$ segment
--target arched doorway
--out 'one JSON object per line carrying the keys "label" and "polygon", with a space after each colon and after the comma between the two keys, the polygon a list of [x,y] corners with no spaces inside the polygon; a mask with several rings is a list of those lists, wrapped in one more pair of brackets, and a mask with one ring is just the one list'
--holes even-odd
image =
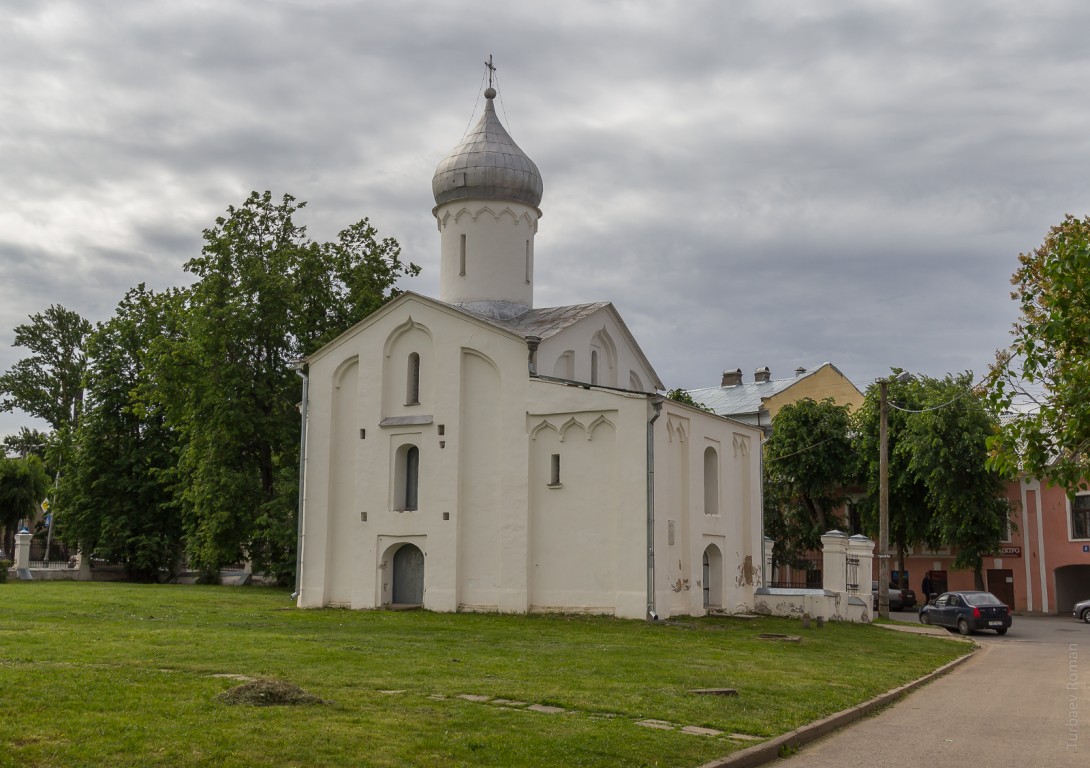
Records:
{"label": "arched doorway", "polygon": [[392,603],[399,605],[422,605],[423,601],[424,581],[424,554],[417,546],[407,543],[398,548],[393,558]]}
{"label": "arched doorway", "polygon": [[702,561],[703,571],[702,575],[703,595],[703,607],[707,610],[722,609],[722,556],[718,547],[711,543],[704,551]]}

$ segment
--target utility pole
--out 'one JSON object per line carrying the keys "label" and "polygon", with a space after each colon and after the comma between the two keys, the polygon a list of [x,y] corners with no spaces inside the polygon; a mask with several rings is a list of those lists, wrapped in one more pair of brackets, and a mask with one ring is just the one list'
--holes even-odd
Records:
{"label": "utility pole", "polygon": [[879,501],[879,554],[878,609],[880,618],[889,619],[889,515],[888,440],[888,379],[884,378],[879,381],[880,405],[880,478]]}

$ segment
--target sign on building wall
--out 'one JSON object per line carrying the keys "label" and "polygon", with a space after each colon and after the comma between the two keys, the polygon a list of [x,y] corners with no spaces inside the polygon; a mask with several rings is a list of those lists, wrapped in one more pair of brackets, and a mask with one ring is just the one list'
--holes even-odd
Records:
{"label": "sign on building wall", "polygon": [[1000,557],[1010,557],[1014,558],[1022,556],[1022,548],[1019,546],[1004,546],[1000,548]]}

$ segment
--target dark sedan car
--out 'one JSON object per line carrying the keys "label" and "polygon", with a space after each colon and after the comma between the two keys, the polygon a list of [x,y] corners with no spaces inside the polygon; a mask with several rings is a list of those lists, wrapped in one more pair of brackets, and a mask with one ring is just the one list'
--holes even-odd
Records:
{"label": "dark sedan car", "polygon": [[1074,617],[1090,625],[1090,599],[1087,599],[1080,602],[1075,605],[1073,611]]}
{"label": "dark sedan car", "polygon": [[[889,604],[890,611],[899,611],[912,608],[916,605],[916,596],[914,591],[909,588],[902,589],[891,583],[888,590]],[[872,605],[875,612],[879,611],[878,581],[872,581]]]}
{"label": "dark sedan car", "polygon": [[1010,608],[990,592],[968,591],[945,592],[933,601],[921,607],[919,613],[920,623],[931,624],[957,630],[963,635],[968,635],[977,630],[993,630],[1000,635],[1005,635],[1012,623]]}

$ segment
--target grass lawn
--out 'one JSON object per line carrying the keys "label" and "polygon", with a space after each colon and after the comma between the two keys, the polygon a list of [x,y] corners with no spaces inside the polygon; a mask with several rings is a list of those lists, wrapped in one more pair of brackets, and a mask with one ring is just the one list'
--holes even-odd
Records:
{"label": "grass lawn", "polygon": [[[286,591],[264,588],[134,585],[110,583],[18,582],[0,585],[0,766],[162,766],[172,768],[188,766],[695,766],[750,745],[726,734],[767,738],[845,708],[915,678],[970,650],[967,644],[862,626],[834,624],[803,630],[797,620],[704,618],[660,624],[581,616],[523,616],[294,609]],[[241,683],[228,675],[288,682],[322,698],[325,703],[305,706],[233,706],[216,697]],[[692,688],[737,688],[737,697],[694,695]],[[801,643],[759,640],[761,632],[801,635]],[[688,724],[723,731],[721,736],[692,735],[679,729]],[[648,718],[677,725],[667,730],[637,725]],[[564,712],[532,711],[528,704],[563,708]]]}

